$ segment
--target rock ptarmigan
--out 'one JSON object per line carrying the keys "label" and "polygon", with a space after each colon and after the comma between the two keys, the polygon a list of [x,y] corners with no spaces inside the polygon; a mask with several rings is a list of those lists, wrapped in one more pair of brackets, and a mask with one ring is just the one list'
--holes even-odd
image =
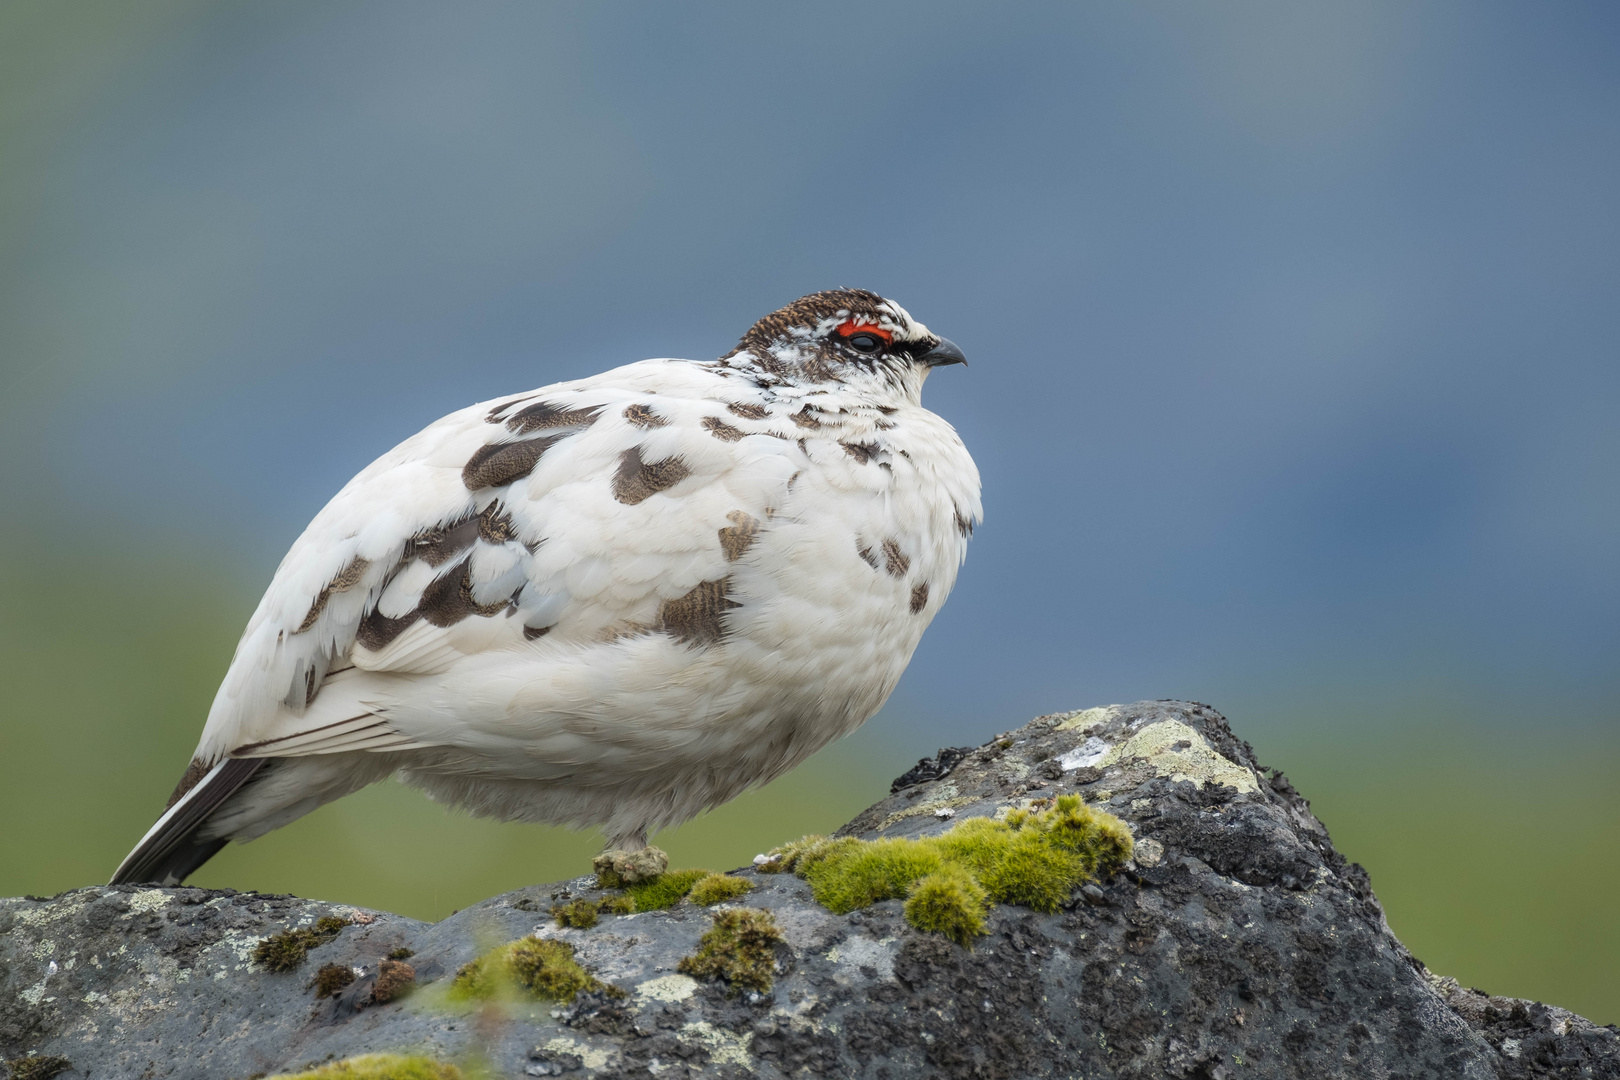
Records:
{"label": "rock ptarmigan", "polygon": [[718,361],[650,360],[462,409],[434,423],[364,469],[325,506],[287,553],[244,633],[192,759],[164,814],[117,869],[113,882],[179,883],[230,840],[250,840],[391,774],[477,816],[604,828],[611,849],[644,849],[650,831],[681,822],[784,773],[879,710],[952,586],[981,510],[979,472],[953,427],[919,404],[931,368],[964,361],[961,351],[884,298],[862,290],[836,290],[809,295],[761,319]]}

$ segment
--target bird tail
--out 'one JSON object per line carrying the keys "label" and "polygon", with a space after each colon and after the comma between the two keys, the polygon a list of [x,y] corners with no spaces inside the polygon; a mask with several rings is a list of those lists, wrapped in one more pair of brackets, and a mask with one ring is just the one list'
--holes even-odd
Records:
{"label": "bird tail", "polygon": [[111,879],[111,884],[154,883],[165,886],[177,885],[219,851],[228,841],[222,837],[198,838],[197,833],[210,816],[268,763],[269,759],[246,759],[228,758],[215,765],[198,781],[182,792],[122,862]]}

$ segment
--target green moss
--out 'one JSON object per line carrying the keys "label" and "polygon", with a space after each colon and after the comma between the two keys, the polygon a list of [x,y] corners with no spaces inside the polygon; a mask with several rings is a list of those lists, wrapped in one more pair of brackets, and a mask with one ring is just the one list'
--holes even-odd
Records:
{"label": "green moss", "polygon": [[921,930],[941,934],[961,945],[970,946],[973,937],[985,934],[985,914],[989,901],[987,890],[961,867],[949,866],[915,881],[903,910],[908,923]]}
{"label": "green moss", "polygon": [[372,1054],[347,1059],[295,1074],[277,1074],[268,1080],[463,1080],[463,1073],[455,1066],[438,1062],[423,1056],[409,1056],[390,1054]]}
{"label": "green moss", "polygon": [[637,908],[636,902],[631,896],[608,896],[595,900],[582,898],[565,905],[554,906],[549,911],[559,926],[570,928],[587,929],[595,925],[600,914],[624,915],[633,913]]}
{"label": "green moss", "polygon": [[586,899],[578,899],[568,904],[551,907],[550,913],[559,926],[567,928],[587,929],[596,925],[598,918],[598,906],[596,902]]}
{"label": "green moss", "polygon": [[766,992],[771,989],[775,964],[775,946],[784,940],[771,912],[758,909],[739,908],[720,911],[715,916],[713,929],[704,934],[695,953],[682,959],[676,969],[680,972],[706,981],[723,980],[728,983],[728,993],[733,996],[745,989]]}
{"label": "green moss", "polygon": [[647,881],[627,886],[625,892],[634,903],[634,911],[641,912],[666,909],[677,903],[687,895],[698,881],[709,875],[711,871],[699,869],[669,871]]}
{"label": "green moss", "polygon": [[3,1062],[9,1073],[10,1080],[48,1080],[73,1068],[71,1062],[63,1057],[51,1055],[37,1055],[33,1057],[20,1057]]}
{"label": "green moss", "polygon": [[691,903],[701,906],[708,906],[742,896],[752,890],[753,884],[740,878],[718,873],[711,873],[701,879],[691,888],[688,897]]}
{"label": "green moss", "polygon": [[1009,813],[1005,821],[972,818],[935,837],[867,841],[810,836],[776,849],[762,869],[775,872],[791,870],[810,884],[815,900],[840,915],[885,899],[907,898],[906,918],[920,929],[940,932],[964,944],[984,931],[984,900],[1029,907],[1042,912],[1056,911],[1081,885],[1122,865],[1131,856],[1132,842],[1128,828],[1115,817],[1086,806],[1079,796],[1070,794]]}
{"label": "green moss", "polygon": [[351,966],[336,964],[325,964],[318,970],[315,978],[316,998],[323,999],[335,995],[354,982],[356,977]]}
{"label": "green moss", "polygon": [[603,914],[618,915],[626,915],[637,911],[635,902],[630,896],[608,896],[597,901],[598,911]]}
{"label": "green moss", "polygon": [[452,982],[447,995],[453,1001],[472,1001],[519,994],[550,1000],[569,1001],[580,991],[600,991],[620,997],[623,992],[594,978],[575,961],[573,946],[563,942],[529,937],[498,947],[462,967]]}
{"label": "green moss", "polygon": [[252,955],[256,962],[273,972],[290,972],[300,966],[306,958],[308,951],[331,940],[350,924],[348,920],[333,916],[324,916],[311,927],[293,929],[265,938],[256,945]]}
{"label": "green moss", "polygon": [[388,959],[395,960],[405,960],[415,955],[415,950],[402,946],[396,948],[389,952]]}

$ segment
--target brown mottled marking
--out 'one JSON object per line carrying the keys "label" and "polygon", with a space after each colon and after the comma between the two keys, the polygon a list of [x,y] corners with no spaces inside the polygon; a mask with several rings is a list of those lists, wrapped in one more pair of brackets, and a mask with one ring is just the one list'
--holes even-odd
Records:
{"label": "brown mottled marking", "polygon": [[857,551],[860,557],[866,562],[875,570],[879,568],[879,563],[877,557],[869,547],[861,543],[857,538]]}
{"label": "brown mottled marking", "polygon": [[485,445],[472,455],[462,472],[463,483],[469,491],[505,486],[529,474],[535,467],[544,451],[567,435],[562,434],[508,443]]}
{"label": "brown mottled marking", "polygon": [[213,766],[209,763],[200,758],[193,758],[189,764],[182,777],[168,799],[165,809],[171,808],[206,776]]}
{"label": "brown mottled marking", "polygon": [[534,627],[524,626],[523,633],[526,640],[535,640],[549,633],[551,627]]}
{"label": "brown mottled marking", "polygon": [[885,405],[876,405],[877,410],[885,415],[892,415],[898,411],[898,407]]}
{"label": "brown mottled marking", "polygon": [[511,513],[503,510],[498,500],[489,505],[477,518],[477,533],[480,540],[492,544],[500,544],[516,539],[518,534]]}
{"label": "brown mottled marking", "polygon": [[703,417],[702,426],[718,439],[729,442],[735,442],[741,440],[746,434],[741,430],[716,417]]}
{"label": "brown mottled marking", "polygon": [[840,441],[840,444],[847,453],[860,464],[864,465],[871,461],[878,453],[880,449],[878,445],[873,443],[853,443]]}
{"label": "brown mottled marking", "polygon": [[639,403],[635,403],[626,407],[623,414],[626,420],[633,425],[645,429],[666,426],[668,421],[654,413],[649,405]]}
{"label": "brown mottled marking", "polygon": [[769,416],[769,410],[762,405],[747,403],[728,403],[727,410],[740,417],[757,420],[764,419]]}
{"label": "brown mottled marking", "polygon": [[321,589],[298,628],[292,632],[295,634],[305,632],[313,627],[329,601],[332,594],[349,590],[359,583],[370,564],[368,560],[357,557],[345,567],[325,586]]}
{"label": "brown mottled marking", "polygon": [[531,399],[532,394],[524,394],[496,405],[486,416],[486,423],[497,424],[503,422],[508,411]]}
{"label": "brown mottled marking", "polygon": [[892,577],[903,578],[909,569],[910,562],[908,557],[903,553],[897,541],[891,538],[883,540],[882,549],[885,560],[885,569]]}
{"label": "brown mottled marking", "polygon": [[758,520],[740,509],[727,513],[727,519],[734,525],[718,530],[721,547],[727,561],[737,561],[758,536],[762,527]]}
{"label": "brown mottled marking", "polygon": [[965,538],[972,536],[974,528],[971,518],[963,516],[961,512],[953,507],[953,514],[956,526],[961,536]]}
{"label": "brown mottled marking", "polygon": [[448,524],[431,527],[416,534],[407,541],[401,559],[402,564],[417,558],[424,560],[431,566],[437,567],[469,548],[477,539],[480,529],[480,518],[469,515]]}
{"label": "brown mottled marking", "polygon": [[639,447],[632,447],[621,455],[621,463],[613,479],[613,493],[616,500],[628,505],[636,505],[658,492],[668,489],[690,475],[691,469],[678,457],[671,457],[659,462],[644,462]]}
{"label": "brown mottled marking", "polygon": [[911,589],[909,609],[911,614],[917,614],[926,606],[929,594],[929,586],[927,582],[921,582]]}
{"label": "brown mottled marking", "polygon": [[421,611],[414,609],[397,618],[388,617],[376,610],[371,611],[362,619],[357,632],[357,645],[371,651],[379,651],[396,639],[407,629],[421,618]]}
{"label": "brown mottled marking", "polygon": [[807,295],[762,318],[747,331],[737,347],[729,356],[747,350],[759,358],[766,357],[768,345],[784,337],[793,328],[814,328],[823,319],[844,310],[854,315],[867,315],[873,323],[890,314],[884,306],[883,298],[866,290],[852,289],[837,289]]}
{"label": "brown mottled marking", "polygon": [[449,627],[474,614],[486,617],[495,615],[510,606],[509,599],[486,605],[478,604],[472,597],[469,556],[456,567],[439,576],[424,589],[417,611],[433,626]]}
{"label": "brown mottled marking", "polygon": [[800,427],[815,429],[822,427],[822,422],[816,417],[811,415],[811,406],[807,404],[798,412],[791,414],[789,418]]}
{"label": "brown mottled marking", "polygon": [[547,402],[539,402],[511,415],[505,422],[509,430],[516,434],[525,434],[537,430],[585,426],[593,422],[603,407],[595,406],[574,409],[562,408]]}
{"label": "brown mottled marking", "polygon": [[658,630],[672,634],[676,641],[684,644],[711,645],[719,642],[724,635],[723,616],[726,611],[743,606],[729,599],[729,578],[702,582],[683,596],[663,603],[659,609]]}

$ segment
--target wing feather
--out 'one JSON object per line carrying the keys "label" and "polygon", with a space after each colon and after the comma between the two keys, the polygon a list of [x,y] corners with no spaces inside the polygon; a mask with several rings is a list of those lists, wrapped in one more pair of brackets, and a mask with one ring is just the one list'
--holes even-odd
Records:
{"label": "wing feather", "polygon": [[765,520],[804,463],[802,445],[727,412],[753,431],[714,421],[725,409],[688,365],[653,361],[460,411],[433,424],[362,471],[317,516],[286,556],[251,622],[213,707],[199,750],[200,758],[297,756],[455,744],[459,737],[431,686],[470,656],[511,650],[560,658],[660,626],[661,608],[730,572],[720,535],[740,512],[749,520]]}

